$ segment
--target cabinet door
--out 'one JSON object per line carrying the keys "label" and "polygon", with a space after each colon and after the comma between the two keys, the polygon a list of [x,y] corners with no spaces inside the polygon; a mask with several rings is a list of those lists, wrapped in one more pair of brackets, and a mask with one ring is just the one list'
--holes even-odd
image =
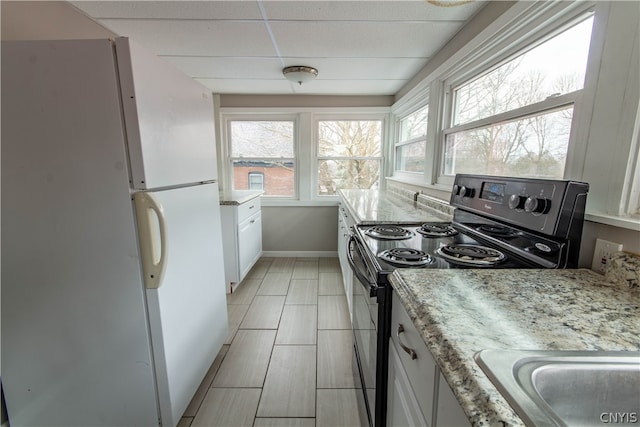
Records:
{"label": "cabinet door", "polygon": [[448,384],[442,375],[440,373],[439,380],[436,427],[470,427],[471,425],[469,421]]}
{"label": "cabinet door", "polygon": [[239,224],[238,231],[238,245],[240,280],[244,278],[253,265],[261,255],[262,247],[262,238],[261,213],[260,211],[255,214],[243,222]]}
{"label": "cabinet door", "polygon": [[388,385],[387,420],[387,425],[395,427],[406,427],[429,426],[423,416],[409,381],[395,349],[391,344],[389,352]]}

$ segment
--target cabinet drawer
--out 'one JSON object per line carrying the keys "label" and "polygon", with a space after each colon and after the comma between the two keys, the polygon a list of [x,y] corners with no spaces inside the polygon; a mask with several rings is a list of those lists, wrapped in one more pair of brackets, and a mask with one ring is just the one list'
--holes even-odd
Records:
{"label": "cabinet drawer", "polygon": [[[431,424],[433,411],[434,393],[434,388],[438,370],[434,360],[408,315],[397,295],[394,293],[392,308],[392,322],[391,327],[392,343],[398,354],[417,399],[425,419]],[[416,354],[414,359],[406,350],[413,350]]]}
{"label": "cabinet drawer", "polygon": [[255,198],[242,204],[238,205],[238,209],[237,213],[238,217],[238,223],[241,223],[253,215],[257,212],[261,210],[261,200],[259,196]]}

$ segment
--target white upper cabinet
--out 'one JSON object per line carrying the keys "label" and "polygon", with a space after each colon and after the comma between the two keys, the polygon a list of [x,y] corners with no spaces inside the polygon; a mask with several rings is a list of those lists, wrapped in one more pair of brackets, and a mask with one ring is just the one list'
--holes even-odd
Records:
{"label": "white upper cabinet", "polygon": [[125,38],[116,38],[116,51],[121,87],[134,189],[151,189],[198,182],[216,180],[217,174],[212,94],[209,90],[168,63],[146,51]]}

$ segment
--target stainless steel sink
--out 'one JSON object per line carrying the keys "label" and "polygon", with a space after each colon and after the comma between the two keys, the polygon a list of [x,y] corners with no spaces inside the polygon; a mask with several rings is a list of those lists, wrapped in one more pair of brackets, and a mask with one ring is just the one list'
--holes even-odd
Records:
{"label": "stainless steel sink", "polygon": [[483,350],[475,355],[475,360],[525,423],[531,426],[574,426],[578,427],[616,425],[640,425],[640,352],[560,351],[527,351]]}

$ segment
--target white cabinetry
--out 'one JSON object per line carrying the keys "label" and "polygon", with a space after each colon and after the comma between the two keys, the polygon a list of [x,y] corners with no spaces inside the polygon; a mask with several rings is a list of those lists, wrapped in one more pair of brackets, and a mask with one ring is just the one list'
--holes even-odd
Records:
{"label": "white cabinetry", "polygon": [[221,205],[225,270],[227,293],[231,292],[244,278],[262,254],[262,229],[260,196],[236,205]]}
{"label": "white cabinetry", "polygon": [[387,425],[395,427],[406,427],[429,426],[424,417],[418,403],[410,382],[403,367],[395,347],[392,345],[389,350],[389,357],[388,378],[389,386],[387,408]]}
{"label": "white cabinetry", "polygon": [[387,425],[396,426],[463,427],[471,425],[436,364],[432,356],[400,301],[398,295],[393,293],[391,336],[389,355],[388,395],[387,414]]}
{"label": "white cabinetry", "polygon": [[347,299],[349,312],[352,317],[353,307],[353,297],[352,293],[353,287],[353,274],[347,260],[347,253],[350,235],[350,227],[356,224],[355,222],[347,210],[344,204],[342,202],[338,208],[338,252],[342,275],[345,292]]}
{"label": "white cabinetry", "polygon": [[439,379],[437,408],[436,415],[437,413],[436,426],[439,427],[470,427],[470,423],[467,417],[464,413],[451,389],[442,375],[440,374]]}
{"label": "white cabinetry", "polygon": [[[394,293],[392,308],[391,339],[390,348],[394,348],[401,363],[400,368],[409,380],[410,388],[422,415],[425,425],[432,426],[434,403],[434,387],[437,376],[437,368],[434,360],[396,294]],[[389,394],[395,393],[390,387]]]}

